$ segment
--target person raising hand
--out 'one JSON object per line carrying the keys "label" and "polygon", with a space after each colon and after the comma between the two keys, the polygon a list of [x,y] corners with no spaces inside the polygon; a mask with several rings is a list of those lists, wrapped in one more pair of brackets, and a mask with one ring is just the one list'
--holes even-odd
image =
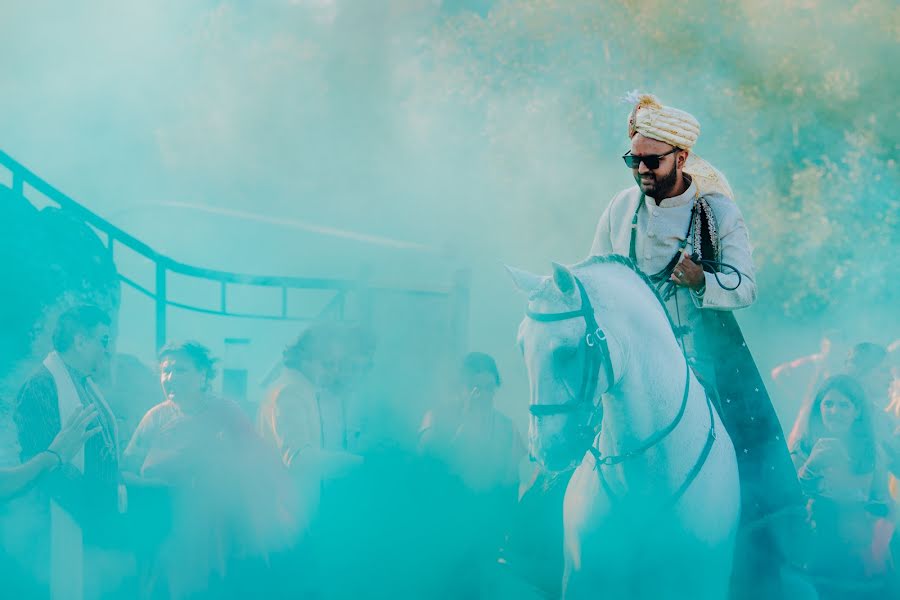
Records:
{"label": "person raising hand", "polygon": [[24,463],[13,467],[0,469],[0,499],[8,498],[22,492],[43,475],[60,468],[71,461],[83,447],[85,442],[99,432],[100,428],[96,425],[97,409],[93,407],[79,408],[72,414],[64,426],[54,438],[46,450],[40,452]]}

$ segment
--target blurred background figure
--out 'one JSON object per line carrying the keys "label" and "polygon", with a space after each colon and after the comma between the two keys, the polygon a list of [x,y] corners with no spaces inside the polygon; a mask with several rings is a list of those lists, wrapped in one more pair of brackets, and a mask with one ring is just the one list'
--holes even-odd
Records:
{"label": "blurred background figure", "polygon": [[354,451],[360,434],[360,427],[354,405],[350,407],[346,394],[355,385],[347,375],[361,367],[364,361],[356,354],[348,358],[348,348],[340,327],[331,323],[320,323],[312,326],[299,335],[296,341],[284,350],[282,372],[260,407],[257,428],[264,440],[278,452],[284,465],[289,468],[306,496],[312,511],[318,505],[320,495],[330,484],[331,480],[339,478],[363,461]]}
{"label": "blurred background figure", "polygon": [[883,412],[890,403],[889,396],[892,378],[887,349],[881,345],[869,342],[863,342],[854,346],[847,355],[844,372],[858,382],[864,390],[869,401],[873,404],[874,410]]}
{"label": "blurred background figure", "polygon": [[[273,583],[265,574],[268,553],[283,548],[296,531],[296,509],[280,465],[264,447],[238,405],[210,393],[216,362],[208,349],[196,342],[167,345],[159,354],[160,380],[165,400],[151,409],[142,419],[123,454],[123,465],[136,501],[133,510],[134,522],[144,525],[138,533],[145,538],[142,598],[233,598],[268,597],[267,591]],[[142,492],[151,500],[140,501]]]}
{"label": "blurred background figure", "polygon": [[[55,437],[47,449],[18,466],[0,469],[0,506],[8,499],[27,490],[43,477],[64,467],[82,450],[85,442],[100,432],[95,423],[97,413],[95,407],[77,409]],[[0,545],[0,573],[3,577],[3,591],[6,596],[12,598],[40,598],[43,594],[41,584],[33,579],[29,570],[19,568],[12,556],[8,555],[4,547]]]}
{"label": "blurred background figure", "polygon": [[67,310],[58,318],[53,335],[53,349],[19,391],[14,417],[17,427],[23,463],[45,451],[72,415],[85,408],[95,412],[98,434],[87,440],[82,451],[77,451],[69,462],[44,478],[38,488],[38,503],[48,529],[35,533],[32,560],[49,566],[48,577],[51,594],[72,593],[76,599],[110,593],[117,588],[128,569],[127,560],[119,551],[121,540],[120,514],[123,498],[119,468],[119,444],[116,421],[95,380],[108,372],[112,340],[110,315],[96,305],[80,305]]}
{"label": "blurred background figure", "polygon": [[802,410],[794,426],[789,443],[802,488],[808,500],[807,506],[811,535],[805,567],[814,580],[822,598],[853,598],[884,597],[896,584],[890,548],[894,527],[887,490],[887,476],[872,422],[873,409],[861,385],[848,375],[837,375],[826,380]]}
{"label": "blurred background figure", "polygon": [[473,351],[465,357],[460,367],[455,392],[450,400],[424,414],[420,430],[420,444],[423,450],[443,457],[452,470],[473,490],[488,490],[498,488],[514,489],[518,482],[518,466],[527,453],[518,432],[510,420],[494,406],[494,397],[501,384],[501,378],[494,359],[489,355]]}
{"label": "blurred background figure", "polygon": [[778,399],[777,407],[782,418],[791,419],[797,414],[806,399],[810,398],[825,379],[843,370],[849,345],[845,335],[839,329],[832,329],[824,332],[817,352],[799,357],[780,364],[771,370],[770,375],[772,382],[773,393]]}
{"label": "blurred background figure", "polygon": [[518,432],[510,420],[497,409],[494,403],[495,395],[501,384],[501,377],[495,361],[490,355],[473,351],[462,360],[451,397],[424,415],[419,434],[420,452],[440,462],[461,486],[457,503],[449,509],[460,543],[460,554],[449,565],[449,576],[456,582],[467,581],[472,587],[455,590],[462,596],[477,597],[478,590],[488,585],[497,568],[497,561],[516,506],[520,464],[527,454]]}
{"label": "blurred background figure", "polygon": [[[899,517],[900,514],[900,492],[900,339],[892,343],[887,347],[888,353],[887,360],[890,366],[892,379],[889,394],[890,402],[885,411],[887,420],[890,425],[885,428],[886,439],[881,443],[888,460],[888,467],[891,473],[889,488]],[[900,556],[900,549],[894,554]]]}
{"label": "blurred background figure", "polygon": [[[257,424],[258,430],[268,445],[277,452],[290,475],[309,517],[309,528],[285,562],[306,564],[309,576],[294,589],[299,593],[324,594],[328,597],[352,596],[351,588],[363,579],[358,572],[352,578],[346,574],[350,564],[355,564],[355,553],[363,550],[359,537],[363,532],[357,527],[365,508],[374,499],[358,493],[358,478],[364,462],[360,443],[363,427],[362,408],[359,401],[360,384],[371,368],[375,346],[374,338],[359,327],[333,322],[321,322],[308,327],[283,353],[283,370],[260,407]],[[289,563],[285,572],[292,571]],[[370,547],[364,553],[369,557]]]}

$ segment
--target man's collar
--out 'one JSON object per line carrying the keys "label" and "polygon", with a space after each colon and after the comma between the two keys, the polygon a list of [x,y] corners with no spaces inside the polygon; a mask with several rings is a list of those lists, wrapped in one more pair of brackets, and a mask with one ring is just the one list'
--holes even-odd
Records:
{"label": "man's collar", "polygon": [[660,201],[658,205],[661,208],[673,208],[686,205],[692,202],[696,194],[696,183],[691,180],[690,184],[682,194],[672,197],[666,198]]}

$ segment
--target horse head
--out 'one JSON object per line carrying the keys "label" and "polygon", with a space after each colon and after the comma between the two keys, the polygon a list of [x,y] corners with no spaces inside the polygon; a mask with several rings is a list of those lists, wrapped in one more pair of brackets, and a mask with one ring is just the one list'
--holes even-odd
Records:
{"label": "horse head", "polygon": [[614,384],[614,365],[622,362],[615,354],[616,345],[607,336],[608,328],[602,324],[589,290],[594,282],[585,282],[571,269],[554,263],[552,276],[544,277],[508,267],[517,287],[529,297],[527,316],[519,326],[518,343],[527,367],[530,387],[530,408],[529,445],[532,456],[546,468],[553,471],[565,470],[580,461],[596,434],[600,419],[599,396]]}
{"label": "horse head", "polygon": [[630,357],[646,355],[648,345],[670,345],[673,352],[678,353],[665,310],[651,283],[627,258],[612,255],[604,257],[592,257],[570,268],[554,263],[552,276],[539,276],[516,269],[508,268],[517,287],[529,297],[526,316],[519,326],[518,341],[528,372],[530,388],[530,410],[529,443],[532,454],[547,470],[562,470],[579,462],[597,433],[602,416],[601,396],[615,387],[626,373]]}

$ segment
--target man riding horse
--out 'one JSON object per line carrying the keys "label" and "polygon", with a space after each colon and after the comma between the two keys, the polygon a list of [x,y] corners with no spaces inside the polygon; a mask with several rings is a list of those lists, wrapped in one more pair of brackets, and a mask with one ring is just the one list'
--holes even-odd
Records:
{"label": "man riding horse", "polygon": [[[761,581],[776,582],[780,560],[771,560],[777,548],[776,539],[784,539],[784,524],[793,520],[775,517],[796,514],[802,498],[780,425],[760,375],[731,311],[753,304],[757,293],[748,230],[725,177],[708,163],[690,152],[700,132],[698,120],[684,111],[661,105],[653,95],[634,96],[627,127],[632,147],[623,157],[637,184],[615,195],[601,216],[591,250],[592,255],[620,254],[628,256],[657,286],[669,310],[684,351],[696,375],[708,390],[734,443],[739,466],[742,491],[742,534],[735,563],[732,597],[752,595],[745,587],[751,581],[759,594]],[[774,588],[764,597],[776,597]]]}

